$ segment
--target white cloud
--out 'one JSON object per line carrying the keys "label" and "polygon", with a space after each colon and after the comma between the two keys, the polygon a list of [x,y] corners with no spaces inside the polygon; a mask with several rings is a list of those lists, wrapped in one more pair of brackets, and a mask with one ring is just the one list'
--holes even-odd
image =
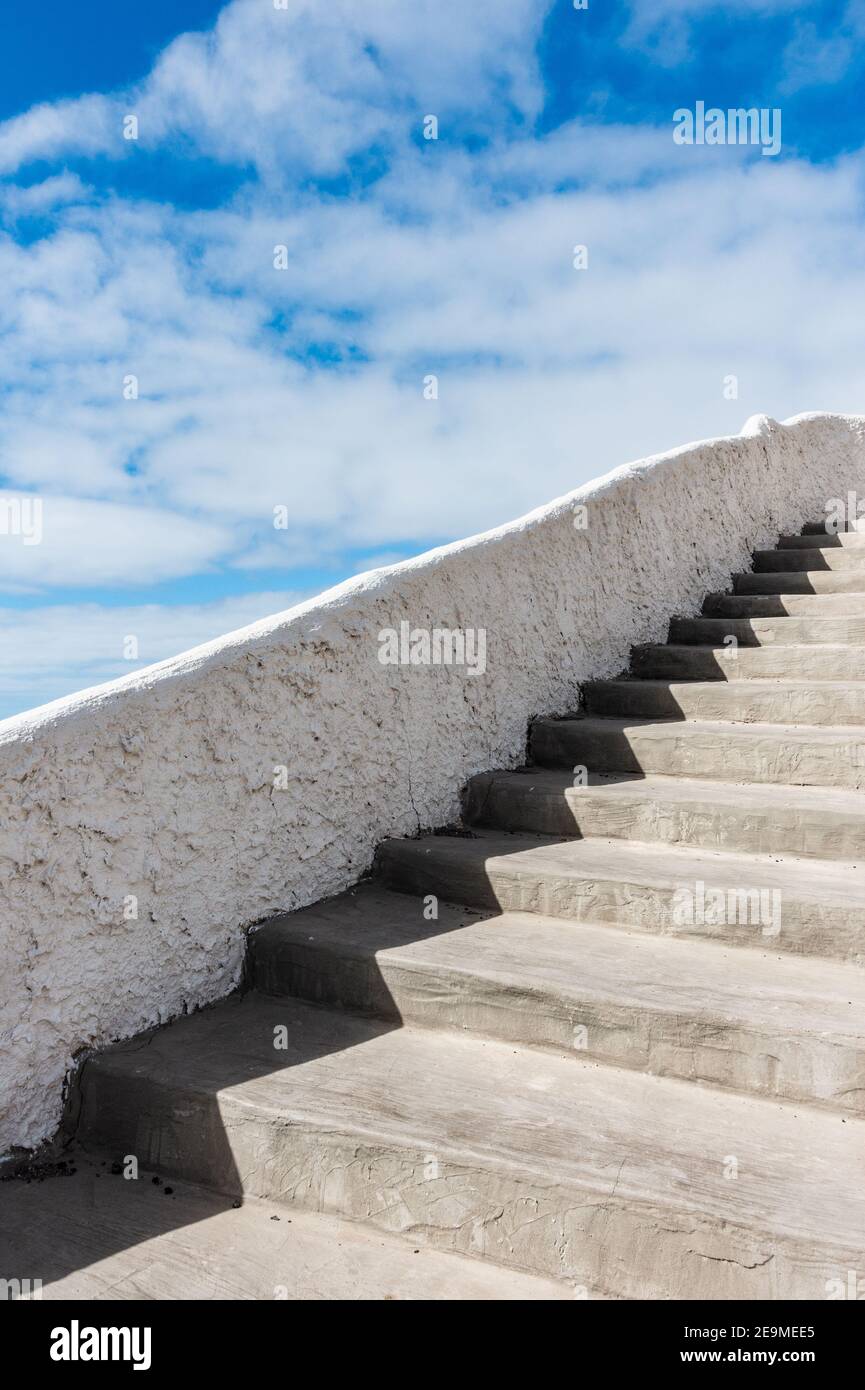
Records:
{"label": "white cloud", "polygon": [[[458,0],[369,0],[359,6],[355,0],[294,0],[284,11],[260,0],[236,0],[222,10],[212,31],[183,34],[168,45],[145,80],[125,93],[39,106],[0,126],[0,172],[10,172],[32,160],[109,152],[114,158],[131,157],[137,150],[177,144],[227,162],[254,165],[262,177],[281,179],[285,169],[337,174],[349,156],[376,143],[399,147],[428,112],[439,115],[444,125],[472,113],[481,126],[500,130],[510,113],[530,117],[539,110],[543,95],[533,48],[552,0],[472,0],[470,7]],[[123,119],[129,113],[138,118],[138,139],[124,140]]]}
{"label": "white cloud", "polygon": [[65,172],[26,187],[18,187],[14,185],[0,185],[0,209],[8,216],[13,218],[42,215],[65,204],[86,201],[89,195],[86,187],[76,175]]}
{"label": "white cloud", "polygon": [[[40,496],[39,516],[28,521],[28,512],[15,508],[26,519],[23,526],[16,528],[7,521],[0,532],[0,583],[13,586],[16,591],[59,585],[90,586],[156,583],[202,572],[237,543],[232,531],[211,521],[194,520],[169,510],[54,495]],[[2,491],[0,497],[4,515],[13,515],[7,504],[31,495]]]}
{"label": "white cloud", "polygon": [[49,159],[73,150],[82,155],[93,155],[110,148],[122,135],[116,104],[100,95],[87,95],[75,100],[39,105],[19,116],[0,124],[0,173],[9,173],[32,161]]}
{"label": "white cloud", "polygon": [[[114,679],[174,655],[300,602],[304,594],[283,591],[248,594],[207,603],[166,606],[154,604],[110,608],[95,604],[62,604],[23,609],[0,608],[0,718],[86,687]],[[138,659],[126,659],[130,637],[137,641]]]}
{"label": "white cloud", "polygon": [[[52,211],[54,231],[28,247],[0,234],[0,475],[9,489],[38,489],[45,502],[45,541],[37,548],[0,536],[0,577],[12,591],[160,582],[220,567],[237,571],[328,563],[347,549],[438,541],[502,522],[621,462],[696,437],[737,430],[749,413],[856,408],[862,396],[857,309],[865,287],[861,255],[861,155],[819,168],[790,158],[772,162],[741,148],[674,147],[670,128],[593,126],[576,120],[543,139],[530,133],[539,95],[533,43],[546,6],[526,3],[296,3],[288,13],[236,0],[210,36],[185,36],[170,47],[136,97],[143,141],[251,163],[259,171],[225,207],[195,212],[127,197],[98,195],[62,171],[31,189],[4,186],[0,208],[9,218]],[[123,100],[66,105],[0,127],[0,157],[117,145]],[[372,141],[387,147],[385,173],[347,199],[316,194],[306,175],[335,171]],[[691,22],[693,2],[633,6],[650,39],[649,15]],[[413,143],[420,117],[432,110],[442,121],[439,142]],[[449,131],[481,130],[488,143],[470,155]],[[289,270],[273,269],[273,245],[289,247]],[[571,266],[576,243],[589,246],[588,271]],[[273,530],[273,506],[288,507],[288,531]],[[438,400],[423,399],[423,378],[438,376]],[[738,401],[723,398],[726,376],[739,378]],[[123,381],[136,376],[139,399],[124,400]],[[62,656],[83,677],[90,657]],[[154,624],[169,623],[169,609],[154,609]]]}
{"label": "white cloud", "polygon": [[[692,435],[736,429],[751,409],[789,415],[802,408],[854,407],[858,398],[856,303],[865,286],[859,254],[861,160],[818,168],[788,160],[772,168],[739,149],[681,149],[664,129],[634,133],[629,178],[598,156],[616,137],[576,124],[549,141],[504,142],[472,160],[437,150],[438,170],[428,174],[424,152],[403,155],[393,176],[362,198],[335,202],[296,198],[284,220],[274,216],[270,194],[247,192],[236,209],[193,214],[117,202],[60,211],[58,232],[32,249],[0,248],[0,371],[8,390],[0,425],[0,469],[15,486],[80,496],[93,509],[96,494],[125,510],[122,528],[78,519],[42,576],[52,583],[111,582],[130,565],[138,581],[188,573],[222,558],[240,566],[306,563],[350,545],[388,546],[406,537],[435,540],[499,522],[619,461]],[[497,195],[500,182],[527,168],[533,156],[559,185],[571,156],[580,187],[551,195],[540,179],[507,201]],[[303,352],[311,341],[360,354],[337,369],[303,365],[284,350]],[[290,245],[290,271],[274,271],[271,251],[278,234]],[[730,372],[740,377],[740,404],[723,400],[720,380]],[[74,536],[96,535],[82,574]],[[421,383],[429,372],[439,376],[439,400],[425,401]],[[131,372],[140,380],[139,400],[123,400],[122,381]],[[589,245],[589,270],[572,269],[574,244]],[[289,532],[274,534],[273,507],[289,508]],[[417,187],[423,195],[423,217],[402,216]],[[287,318],[285,338],[264,329],[278,310]],[[136,517],[144,541],[128,552]]]}

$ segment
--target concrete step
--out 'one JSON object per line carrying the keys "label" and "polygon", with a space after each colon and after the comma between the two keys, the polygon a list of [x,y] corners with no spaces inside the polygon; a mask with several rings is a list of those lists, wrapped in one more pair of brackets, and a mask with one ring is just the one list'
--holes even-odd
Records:
{"label": "concrete step", "polygon": [[[833,535],[837,533],[833,530],[827,531],[827,517],[824,515],[823,517],[816,519],[805,524],[802,528],[802,535],[826,534]],[[849,528],[854,531],[858,530],[863,524],[861,520],[854,520]]]}
{"label": "concrete step", "polygon": [[299,1002],[252,995],[222,1004],[87,1061],[81,1081],[81,1131],[87,1145],[120,1156],[135,1152],[141,1165],[229,1193],[240,1192],[360,1220],[394,1232],[411,1232],[418,1245],[483,1256],[499,1263],[627,1298],[823,1298],[827,1281],[865,1262],[865,1122],[814,1108],[793,1106],[448,1033],[390,1026]]}
{"label": "concrete step", "polygon": [[479,832],[471,839],[435,835],[416,840],[387,840],[380,848],[376,864],[383,884],[399,892],[506,912],[527,912],[596,924],[611,923],[626,929],[784,951],[865,962],[865,863],[786,859],[601,839],[559,842],[526,835]]}
{"label": "concrete step", "polygon": [[779,537],[778,548],[800,550],[818,548],[847,547],[856,549],[865,546],[865,532],[858,531],[836,532],[827,533],[823,525],[818,531],[805,533],[795,536],[783,535]]}
{"label": "concrete step", "polygon": [[743,646],[827,644],[865,646],[865,615],[858,617],[850,616],[832,617],[716,618],[712,617],[674,618],[670,622],[669,641],[676,644],[700,644],[723,647],[727,638],[733,637]]}
{"label": "concrete step", "polygon": [[855,681],[865,679],[865,652],[860,648],[839,644],[785,645],[757,647],[740,646],[735,649],[702,645],[701,644],[646,644],[632,648],[632,672],[641,678],[727,681],[786,679],[816,681]]}
{"label": "concrete step", "polygon": [[740,724],[705,721],[645,721],[579,716],[569,719],[537,720],[532,724],[530,744],[533,760],[542,767],[584,767],[593,773],[627,772],[717,780],[848,788],[865,787],[865,726],[824,728],[773,724]]}
{"label": "concrete step", "polygon": [[753,555],[754,568],[755,572],[809,571],[814,570],[847,571],[857,571],[861,579],[865,566],[865,549],[846,546],[829,545],[821,547],[809,547],[793,549],[756,550]]}
{"label": "concrete step", "polygon": [[860,593],[863,589],[863,575],[855,570],[842,571],[814,570],[810,571],[787,572],[739,573],[733,575],[733,587],[736,594],[775,594],[792,593],[817,594]]}
{"label": "concrete step", "polygon": [[784,1099],[801,1100],[865,1114],[865,973],[850,966],[621,931],[614,928],[521,913],[474,918],[463,909],[441,904],[437,922],[425,921],[418,899],[370,884],[319,905],[273,919],[251,936],[253,980],[261,991],[376,1014],[411,1025],[456,1030],[642,1070]]}
{"label": "concrete step", "polygon": [[[583,698],[587,714],[623,718],[707,720],[829,726],[862,724],[865,732],[865,676],[858,682],[751,680],[673,682],[660,680],[640,679],[587,682],[583,687]],[[731,672],[735,671],[736,661],[729,661]]]}
{"label": "concrete step", "polygon": [[533,768],[519,771],[482,774],[471,780],[465,795],[464,820],[477,827],[564,837],[625,839],[740,852],[855,861],[865,847],[865,792],[813,787],[763,784],[750,785],[672,777],[629,774],[589,775],[588,784],[575,786],[571,771]]}
{"label": "concrete step", "polygon": [[0,1185],[0,1269],[40,1271],[39,1300],[134,1301],[439,1301],[528,1301],[573,1299],[573,1290],[564,1282],[538,1278],[485,1261],[418,1246],[415,1242],[336,1217],[284,1207],[269,1200],[246,1196],[241,1204],[194,1185],[153,1184],[157,1174],[141,1171],[137,1181],[126,1180],[80,1152],[72,1151],[64,1173],[31,1182],[13,1181]]}
{"label": "concrete step", "polygon": [[834,594],[709,594],[703,602],[703,614],[707,616],[744,617],[817,617],[860,616],[865,615],[865,592]]}

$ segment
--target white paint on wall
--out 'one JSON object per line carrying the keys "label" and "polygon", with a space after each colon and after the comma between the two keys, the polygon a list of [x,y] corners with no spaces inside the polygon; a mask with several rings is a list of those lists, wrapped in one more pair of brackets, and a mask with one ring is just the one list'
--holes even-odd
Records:
{"label": "white paint on wall", "polygon": [[[617,470],[505,527],[352,580],[315,599],[161,664],[0,723],[0,1150],[40,1143],[59,1123],[63,1082],[78,1051],[127,1036],[224,996],[239,982],[246,928],[272,913],[305,905],[345,888],[369,867],[377,841],[455,818],[461,785],[476,771],[522,763],[530,718],[573,708],[582,681],[624,669],[632,643],[664,638],[671,613],[695,613],[706,590],[727,587],[731,571],[748,567],[750,550],[822,514],[826,501],[853,489],[865,495],[865,418],[807,414],[782,425],[756,416],[739,436],[695,444]],[[486,633],[485,670],[470,675],[456,666],[383,665],[378,634],[402,624]]]}

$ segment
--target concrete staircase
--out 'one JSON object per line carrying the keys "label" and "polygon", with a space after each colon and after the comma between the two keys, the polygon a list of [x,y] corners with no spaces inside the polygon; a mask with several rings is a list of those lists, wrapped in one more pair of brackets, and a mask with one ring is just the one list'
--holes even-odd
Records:
{"label": "concrete staircase", "polygon": [[143,1167],[231,1195],[264,1198],[410,1235],[414,1245],[476,1257],[605,1297],[824,1299],[828,1281],[865,1273],[865,600],[865,534],[823,535],[812,529],[755,556],[755,573],[736,576],[733,594],[708,596],[702,617],[672,620],[669,643],[635,650],[631,677],[588,685],[583,710],[566,719],[537,719],[530,733],[531,768],[479,775],[465,791],[464,829],[382,844],[373,879],[337,898],[271,921],[250,937],[249,990],[215,1007],[90,1058],[81,1072],[74,1108],[79,1142],[96,1155],[136,1155]]}

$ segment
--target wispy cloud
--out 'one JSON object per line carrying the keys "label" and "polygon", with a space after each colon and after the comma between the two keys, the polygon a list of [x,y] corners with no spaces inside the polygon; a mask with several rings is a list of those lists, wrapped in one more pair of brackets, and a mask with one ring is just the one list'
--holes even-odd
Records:
{"label": "wispy cloud", "polygon": [[26,707],[23,702],[43,703],[87,687],[124,676],[257,620],[261,616],[291,607],[305,596],[285,590],[232,597],[207,604],[108,606],[97,604],[58,604],[22,610],[0,608],[0,719]]}
{"label": "wispy cloud", "polygon": [[865,32],[865,4],[860,0],[851,0],[830,34],[822,33],[814,22],[798,21],[782,55],[783,72],[780,84],[781,93],[788,95],[813,87],[836,83],[845,76],[853,63]]}
{"label": "wispy cloud", "polygon": [[[234,0],[211,33],[180,36],[135,91],[83,96],[0,124],[0,163],[22,171],[0,185],[0,483],[44,499],[43,545],[0,536],[0,575],[9,593],[42,595],[45,602],[6,629],[20,649],[16,689],[45,692],[117,667],[83,642],[97,609],[80,609],[49,673],[36,654],[41,623],[50,650],[63,590],[147,586],[215,572],[294,587],[296,572],[360,549],[382,551],[463,534],[503,521],[615,464],[694,436],[735,431],[750,412],[855,407],[859,393],[857,304],[863,291],[861,153],[818,165],[787,155],[775,163],[740,147],[680,148],[658,118],[626,124],[613,105],[605,123],[582,116],[548,128],[540,118],[548,92],[537,43],[552,7],[519,0],[293,3],[289,10]],[[633,0],[626,44],[653,46],[665,23],[688,38],[713,5]],[[205,158],[232,172],[231,186],[200,207],[182,196],[186,168]],[[731,23],[793,13],[784,0],[725,5]],[[151,613],[176,650],[179,611],[161,603]],[[137,115],[138,140],[123,140],[123,116]],[[438,116],[438,140],[423,139],[423,118]],[[588,269],[573,268],[575,245],[588,247]],[[285,270],[274,267],[274,247],[285,246]],[[735,401],[722,388],[731,375],[739,382]],[[227,608],[206,611],[232,627]]]}
{"label": "wispy cloud", "polygon": [[699,21],[718,19],[719,14],[728,26],[800,10],[799,0],[627,0],[630,18],[623,35],[623,44],[649,52],[654,60],[666,67],[674,67],[687,62],[691,56],[693,32]]}

